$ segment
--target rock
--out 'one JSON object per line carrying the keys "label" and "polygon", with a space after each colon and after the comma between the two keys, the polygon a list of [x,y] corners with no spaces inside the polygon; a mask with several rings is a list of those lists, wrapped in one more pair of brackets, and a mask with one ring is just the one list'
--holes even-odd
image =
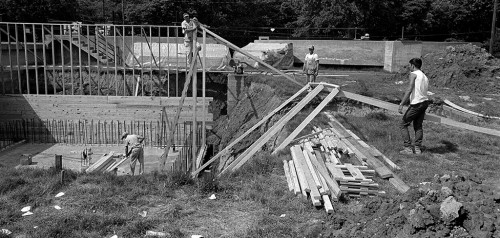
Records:
{"label": "rock", "polygon": [[446,174],[441,177],[440,178],[440,182],[442,183],[446,182],[451,179],[450,175]]}
{"label": "rock", "polygon": [[453,221],[460,216],[460,209],[463,207],[462,203],[456,201],[456,199],[452,196],[448,196],[441,204],[440,209],[441,213],[441,217],[444,221],[451,222]]}
{"label": "rock", "polygon": [[467,230],[462,227],[455,226],[457,227],[452,228],[454,229],[450,232],[450,237],[465,238],[471,237],[470,236],[470,235],[467,231]]}
{"label": "rock", "polygon": [[441,196],[446,197],[448,197],[452,195],[453,193],[453,191],[448,187],[442,187],[441,190]]}

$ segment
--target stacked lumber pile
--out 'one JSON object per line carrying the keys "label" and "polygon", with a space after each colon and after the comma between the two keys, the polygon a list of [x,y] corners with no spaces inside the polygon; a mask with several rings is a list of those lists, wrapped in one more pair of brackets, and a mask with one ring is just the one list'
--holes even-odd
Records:
{"label": "stacked lumber pile", "polygon": [[120,165],[128,158],[123,156],[123,154],[115,153],[112,151],[108,153],[103,155],[99,160],[94,163],[85,170],[87,173],[94,172],[111,172]]}

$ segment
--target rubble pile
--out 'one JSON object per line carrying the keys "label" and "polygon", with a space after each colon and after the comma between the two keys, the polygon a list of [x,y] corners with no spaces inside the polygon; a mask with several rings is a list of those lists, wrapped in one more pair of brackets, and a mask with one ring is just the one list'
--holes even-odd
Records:
{"label": "rubble pile", "polygon": [[464,176],[453,174],[451,175],[436,175],[432,182],[422,182],[418,188],[413,188],[403,196],[390,198],[382,198],[378,197],[356,205],[352,205],[348,208],[335,211],[331,216],[322,232],[325,236],[342,237],[480,237],[500,237],[500,195],[495,193],[488,187],[482,184],[482,180],[476,176]]}
{"label": "rubble pile", "polygon": [[470,44],[463,44],[465,45],[447,46],[446,50],[428,54],[422,57],[423,65],[422,69],[428,77],[432,85],[436,87],[445,87],[460,90],[467,92],[496,93],[500,90],[500,59],[495,58],[483,48]]}

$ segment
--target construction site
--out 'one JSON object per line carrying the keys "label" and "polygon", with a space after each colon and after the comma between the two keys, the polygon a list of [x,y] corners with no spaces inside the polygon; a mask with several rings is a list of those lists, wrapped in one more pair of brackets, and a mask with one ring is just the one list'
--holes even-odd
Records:
{"label": "construction site", "polygon": [[[0,171],[8,175],[0,177],[0,237],[466,237],[500,237],[500,60],[490,55],[476,43],[456,42],[314,40],[271,40],[265,37],[240,48],[202,25],[195,31],[193,52],[186,52],[180,26],[16,23],[0,21]],[[423,70],[429,78],[430,103],[424,123],[424,149],[422,155],[401,155],[398,108],[408,83],[408,61],[415,57],[423,59]],[[144,175],[131,176],[129,161],[121,136],[123,132],[144,136]],[[309,45],[313,45],[320,58],[320,72],[315,82],[307,82],[301,67]]]}

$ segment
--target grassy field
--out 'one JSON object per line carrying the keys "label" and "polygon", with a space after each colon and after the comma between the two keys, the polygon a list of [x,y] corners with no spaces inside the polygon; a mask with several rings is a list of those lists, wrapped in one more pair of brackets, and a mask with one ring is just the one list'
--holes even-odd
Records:
{"label": "grassy field", "polygon": [[[322,210],[312,206],[311,202],[295,196],[288,191],[281,161],[291,159],[288,150],[272,156],[269,151],[262,151],[233,175],[214,180],[209,176],[194,180],[182,174],[170,174],[166,175],[155,173],[142,176],[117,176],[96,173],[84,174],[69,172],[62,182],[59,173],[52,170],[14,170],[0,165],[0,229],[8,229],[14,233],[10,236],[0,235],[0,237],[110,237],[115,234],[119,237],[143,237],[148,230],[167,232],[169,237],[189,237],[193,235],[203,235],[207,237],[316,237],[327,228],[324,222],[338,219]],[[347,105],[328,108],[344,126],[351,130],[368,143],[375,146],[403,169],[397,172],[405,182],[414,187],[422,182],[432,180],[435,175],[458,173],[467,176],[478,176],[493,184],[500,184],[500,175],[497,171],[500,166],[500,142],[497,138],[429,122],[424,122],[424,150],[422,155],[402,156],[398,154],[402,144],[397,127],[399,115],[367,107],[354,108]],[[334,204],[335,213],[349,212],[356,215],[357,207],[367,206],[381,198],[364,198],[342,201]],[[400,196],[388,181],[375,178],[387,195],[383,199],[390,201]],[[291,132],[313,109],[309,107],[291,121],[285,129]],[[321,114],[310,124],[326,127],[328,118]],[[350,88],[352,92],[373,92],[369,85]],[[21,208],[30,205],[33,215],[22,217]],[[57,198],[53,196],[64,191],[64,196]],[[300,134],[306,134],[312,128],[308,127]],[[217,196],[215,200],[207,199],[213,194]],[[285,89],[280,94],[287,95]],[[63,209],[55,209],[56,204]]]}

